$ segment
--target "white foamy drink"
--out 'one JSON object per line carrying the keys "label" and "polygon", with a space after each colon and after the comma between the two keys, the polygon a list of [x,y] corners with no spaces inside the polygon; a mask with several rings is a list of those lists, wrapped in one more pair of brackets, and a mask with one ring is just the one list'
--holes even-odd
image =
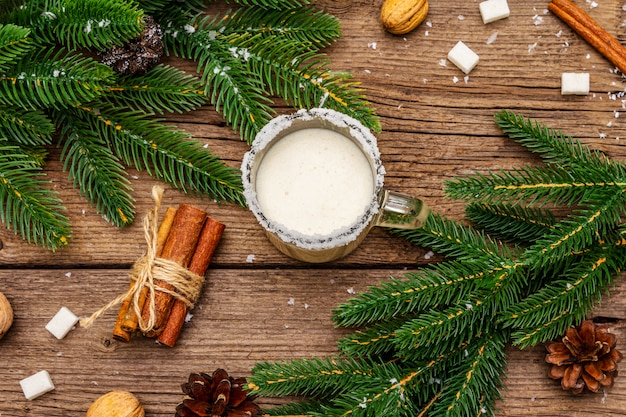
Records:
{"label": "white foamy drink", "polygon": [[259,205],[267,218],[292,230],[307,235],[326,235],[346,228],[357,222],[372,202],[375,185],[371,164],[360,148],[352,140],[337,132],[321,128],[308,128],[288,134],[270,147],[260,163],[256,176],[256,192]]}

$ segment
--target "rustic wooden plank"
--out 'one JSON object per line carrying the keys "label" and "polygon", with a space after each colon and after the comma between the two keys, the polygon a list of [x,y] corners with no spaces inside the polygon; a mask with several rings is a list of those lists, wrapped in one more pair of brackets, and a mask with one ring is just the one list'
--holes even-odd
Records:
{"label": "rustic wooden plank", "polygon": [[[185,195],[166,186],[164,206],[186,203],[200,206],[228,226],[214,259],[206,291],[178,346],[172,350],[154,346],[153,341],[137,338],[126,346],[109,338],[115,312],[106,313],[91,329],[74,329],[66,339],[58,342],[42,328],[63,304],[82,316],[91,313],[126,288],[126,270],[145,250],[140,221],[120,230],[108,224],[78,194],[57,162],[59,151],[53,148],[47,170],[52,186],[62,197],[74,227],[70,247],[52,253],[25,243],[4,228],[0,230],[0,290],[8,296],[16,311],[15,325],[0,343],[0,415],[5,416],[81,417],[90,403],[102,393],[115,389],[127,389],[137,393],[151,416],[170,416],[181,397],[179,386],[189,372],[224,366],[234,374],[247,375],[255,362],[332,354],[345,330],[332,328],[330,310],[349,297],[348,289],[362,290],[387,277],[441,258],[425,256],[429,248],[417,248],[376,228],[353,254],[329,265],[309,266],[288,259],[270,245],[253,216],[244,208]],[[445,181],[460,175],[541,163],[538,158],[503,136],[493,122],[494,112],[509,108],[559,129],[618,160],[625,161],[623,80],[610,63],[546,10],[548,0],[509,0],[510,18],[483,26],[478,11],[478,2],[431,2],[427,23],[405,36],[393,36],[383,31],[377,14],[382,1],[318,0],[314,5],[339,17],[344,37],[326,50],[333,70],[351,72],[381,117],[382,131],[378,136],[389,188],[419,196],[438,212],[462,220],[464,203],[447,199],[442,190]],[[605,393],[573,397],[545,377],[542,346],[521,351],[509,346],[508,377],[498,416],[621,416],[626,405],[626,381],[618,377],[615,386]],[[210,148],[230,166],[237,167],[248,147],[209,104],[191,113],[166,115],[167,122],[181,127]],[[602,0],[595,9],[584,1],[576,1],[619,40],[626,40],[626,12],[618,0]],[[596,309],[593,316],[609,320],[621,343],[625,339],[626,287],[622,282]],[[17,381],[41,369],[49,369],[58,389],[35,401],[25,401]],[[447,51],[461,39],[480,54],[480,63],[467,78],[446,59]],[[560,96],[560,73],[567,71],[590,72],[592,93],[587,96]],[[129,170],[139,220],[151,208],[150,189],[157,182],[143,173]],[[196,64],[168,57],[167,62],[194,73]],[[274,107],[279,114],[291,111],[278,99]],[[218,1],[220,11],[230,7]]]}
{"label": "rustic wooden plank", "polygon": [[[0,344],[3,359],[0,368],[0,393],[3,416],[33,416],[66,417],[83,416],[91,401],[103,393],[116,389],[130,390],[138,395],[150,416],[172,415],[175,407],[182,397],[179,386],[190,372],[211,370],[223,366],[233,374],[246,376],[257,362],[328,356],[337,353],[336,342],[352,330],[333,328],[331,310],[365,288],[391,276],[401,277],[403,270],[353,271],[330,269],[282,269],[250,270],[210,268],[205,290],[176,347],[172,349],[155,345],[153,340],[135,336],[128,345],[110,338],[117,311],[110,311],[98,319],[91,328],[75,328],[63,340],[57,340],[44,329],[45,324],[64,305],[81,317],[87,317],[127,288],[127,269],[102,270],[61,268],[57,270],[0,270],[2,289],[14,308],[16,322]],[[500,416],[553,416],[575,409],[575,417],[594,412],[617,417],[626,399],[626,379],[617,378],[615,386],[602,395],[575,397],[563,392],[558,384],[546,377],[547,367],[542,346],[524,350],[508,347],[508,376]],[[626,283],[620,283],[607,303],[612,308],[599,308],[597,314],[618,321],[611,328],[620,341],[626,340],[625,311]],[[42,369],[49,371],[57,389],[34,401],[25,401],[18,381]],[[260,401],[266,406],[274,404],[276,399],[267,398]]]}

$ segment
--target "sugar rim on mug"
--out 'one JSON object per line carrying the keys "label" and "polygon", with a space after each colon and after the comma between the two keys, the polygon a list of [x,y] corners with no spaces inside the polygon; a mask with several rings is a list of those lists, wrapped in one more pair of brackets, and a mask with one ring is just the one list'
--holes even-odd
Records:
{"label": "sugar rim on mug", "polygon": [[[293,114],[280,116],[273,119],[259,131],[250,149],[243,157],[242,168],[243,192],[248,206],[259,222],[268,232],[276,234],[281,240],[307,250],[323,250],[345,245],[357,239],[365,229],[369,227],[374,217],[379,211],[379,196],[383,188],[385,171],[381,161],[376,138],[369,130],[354,118],[334,110],[319,108],[300,110]],[[355,141],[362,147],[365,154],[372,164],[375,172],[374,182],[375,186],[371,201],[362,215],[350,225],[327,234],[308,235],[291,229],[265,216],[258,202],[256,192],[252,184],[252,164],[256,155],[260,152],[277,137],[290,128],[295,120],[304,121],[320,120],[329,124],[336,131],[343,134]]]}

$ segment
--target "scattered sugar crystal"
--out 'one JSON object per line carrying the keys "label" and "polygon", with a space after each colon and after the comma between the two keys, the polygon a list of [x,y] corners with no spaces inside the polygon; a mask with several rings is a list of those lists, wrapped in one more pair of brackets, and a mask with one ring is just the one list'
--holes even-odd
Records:
{"label": "scattered sugar crystal", "polygon": [[598,3],[594,1],[592,1],[589,6],[591,10],[592,9],[598,7]]}
{"label": "scattered sugar crystal", "polygon": [[353,287],[351,287],[347,289],[347,293],[352,294],[356,294],[356,292]]}
{"label": "scattered sugar crystal", "polygon": [[491,44],[495,42],[498,36],[498,32],[497,31],[490,35],[486,42],[486,44],[490,45]]}
{"label": "scattered sugar crystal", "polygon": [[193,318],[193,314],[189,313],[187,313],[187,314],[184,321],[186,322],[184,323],[189,323],[192,319]]}
{"label": "scattered sugar crystal", "polygon": [[588,95],[590,87],[590,82],[589,73],[562,73],[561,86],[561,95]]}
{"label": "scattered sugar crystal", "polygon": [[20,383],[23,392],[27,400],[32,400],[42,395],[55,389],[55,387],[48,372],[44,370],[21,380]]}
{"label": "scattered sugar crystal", "polygon": [[533,19],[533,24],[536,26],[541,25],[544,21],[543,17],[538,15],[534,15],[532,19]]}
{"label": "scattered sugar crystal", "polygon": [[452,81],[454,82],[452,83],[456,83],[454,84],[458,83],[459,80],[458,77],[454,76]]}
{"label": "scattered sugar crystal", "polygon": [[288,301],[287,304],[291,306],[295,305],[295,298],[291,297]]}
{"label": "scattered sugar crystal", "polygon": [[588,53],[586,56],[586,59],[590,59],[591,57],[590,53],[589,55]]}
{"label": "scattered sugar crystal", "polygon": [[465,20],[465,16],[463,15],[459,15],[458,18],[458,20]]}
{"label": "scattered sugar crystal", "polygon": [[246,258],[246,262],[249,263],[253,263],[256,257],[257,256],[253,254],[249,254]]}
{"label": "scattered sugar crystal", "polygon": [[377,48],[377,43],[375,42],[371,42],[367,44],[368,48],[370,48],[374,50],[378,49]]}
{"label": "scattered sugar crystal", "polygon": [[427,27],[432,28],[432,26],[433,26],[431,21],[428,21],[425,23]]}
{"label": "scattered sugar crystal", "polygon": [[305,310],[309,308],[310,306],[310,305],[306,303],[305,302],[304,307]]}
{"label": "scattered sugar crystal", "polygon": [[49,321],[45,327],[48,331],[58,339],[63,339],[68,333],[76,324],[78,322],[79,318],[75,315],[66,307],[62,307],[53,318]]}
{"label": "scattered sugar crystal", "polygon": [[535,43],[528,46],[528,51],[529,53],[533,52],[536,48],[538,44],[536,41]]}
{"label": "scattered sugar crystal", "polygon": [[555,35],[557,38],[561,37],[563,32],[561,31],[563,30],[559,30]]}
{"label": "scattered sugar crystal", "polygon": [[464,77],[464,82],[466,85],[469,81],[469,76],[467,75],[465,76]]}
{"label": "scattered sugar crystal", "polygon": [[432,251],[428,251],[426,254],[425,252],[424,259],[428,259],[427,260],[432,258],[433,255],[434,257],[434,252]]}
{"label": "scattered sugar crystal", "polygon": [[65,272],[65,277],[70,278],[72,276],[72,272],[67,272],[66,274]]}
{"label": "scattered sugar crystal", "polygon": [[487,0],[479,3],[479,8],[484,25],[486,24],[509,17],[510,12],[507,0]]}
{"label": "scattered sugar crystal", "polygon": [[478,64],[479,56],[466,45],[462,41],[458,41],[456,45],[449,51],[448,55],[448,59],[453,63],[466,74],[470,73],[474,67]]}
{"label": "scattered sugar crystal", "polygon": [[447,61],[445,59],[442,59],[439,61],[439,65],[443,67],[447,66]]}

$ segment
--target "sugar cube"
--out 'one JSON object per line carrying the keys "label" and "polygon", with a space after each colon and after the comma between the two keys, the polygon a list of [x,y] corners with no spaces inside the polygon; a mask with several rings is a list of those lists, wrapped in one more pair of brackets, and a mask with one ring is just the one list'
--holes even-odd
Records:
{"label": "sugar cube", "polygon": [[466,74],[469,74],[472,70],[477,64],[479,60],[479,56],[466,45],[462,41],[458,41],[458,43],[449,51],[448,55],[448,59]]}
{"label": "sugar cube", "polygon": [[479,8],[482,18],[484,24],[486,24],[502,19],[509,17],[510,11],[508,5],[507,0],[487,0],[479,3]]}
{"label": "sugar cube", "polygon": [[55,389],[55,387],[48,372],[44,370],[39,372],[21,380],[20,383],[23,392],[27,400],[32,400],[42,395]]}
{"label": "sugar cube", "polygon": [[589,73],[562,73],[561,82],[561,95],[588,95],[590,88],[590,80]]}
{"label": "sugar cube", "polygon": [[45,328],[58,339],[63,339],[74,326],[78,322],[79,318],[75,315],[66,307],[62,307],[57,313],[47,324]]}

